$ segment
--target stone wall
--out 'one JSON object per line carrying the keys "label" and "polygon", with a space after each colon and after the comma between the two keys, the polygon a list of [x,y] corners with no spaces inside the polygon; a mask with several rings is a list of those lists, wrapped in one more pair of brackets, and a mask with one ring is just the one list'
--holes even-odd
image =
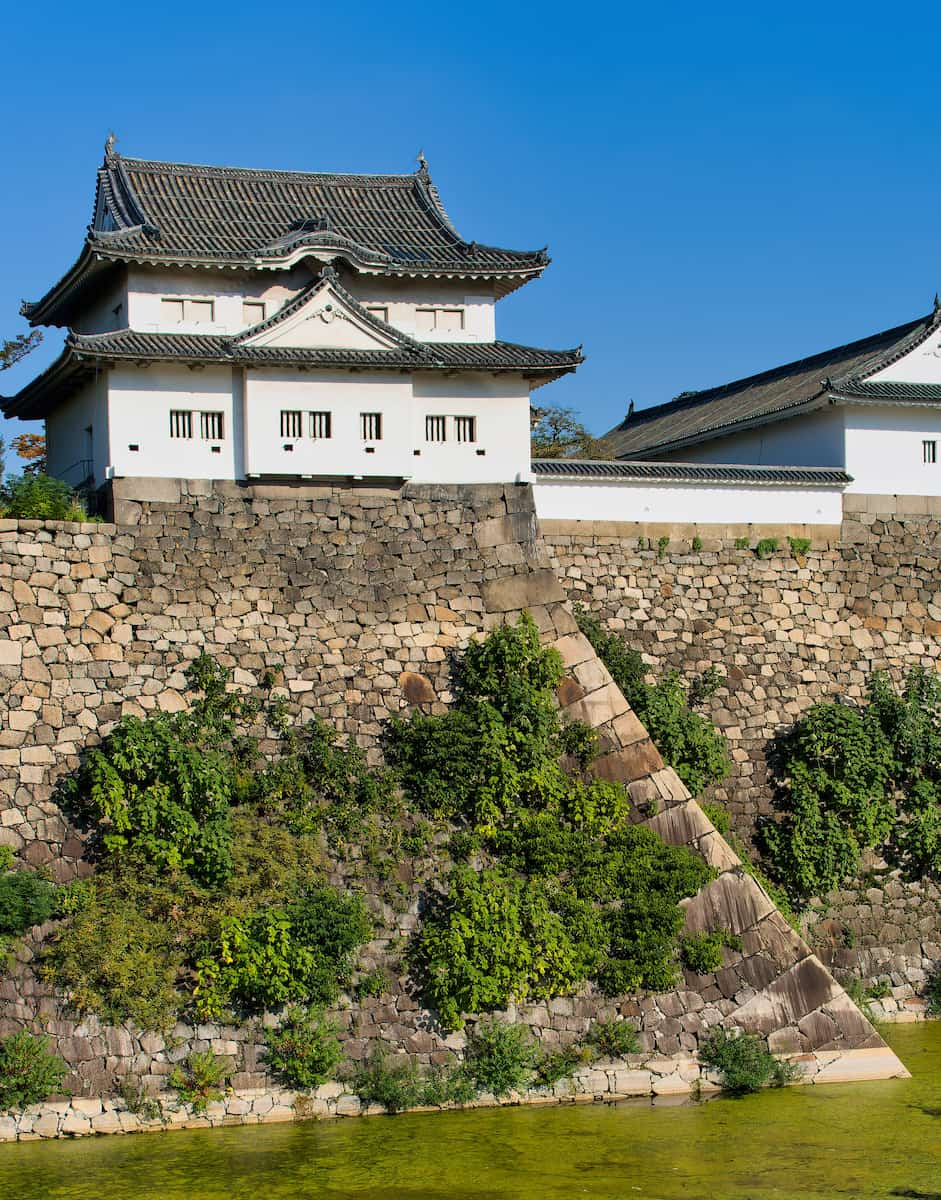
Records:
{"label": "stone wall", "polygon": [[[702,978],[687,972],[679,988],[664,995],[609,1000],[593,991],[512,1010],[506,1017],[527,1023],[547,1047],[575,1041],[598,1019],[620,1014],[636,1021],[648,1060],[690,1057],[704,1029],[721,1022],[758,1030],[814,1071],[822,1061],[876,1077],[905,1070],[809,949],[789,928],[658,752],[577,627],[537,531],[528,487],[425,487],[400,490],[271,487],[172,481],[123,481],[114,486],[114,525],[44,526],[34,522],[0,522],[0,837],[29,865],[47,867],[58,880],[86,870],[81,841],[55,805],[54,781],[122,715],[183,708],[184,668],[202,649],[233,670],[236,685],[252,686],[277,664],[289,709],[302,721],[320,714],[361,741],[374,756],[383,719],[413,703],[438,712],[450,701],[449,656],[472,638],[528,609],[567,667],[559,701],[570,714],[597,727],[603,751],[594,769],[629,788],[635,821],[647,823],[673,844],[689,845],[714,867],[718,877],[686,905],[686,928],[693,933],[722,926],[742,937],[742,951],[725,950],[722,969]],[[70,1067],[67,1092],[95,1103],[127,1076],[159,1092],[174,1064],[194,1049],[211,1048],[234,1058],[234,1085],[242,1092],[271,1095],[258,1027],[180,1026],[171,1038],[79,1018],[33,971],[38,932],[24,946],[13,974],[0,982],[0,1035],[25,1027],[48,1032]],[[462,1051],[466,1035],[444,1031],[402,976],[378,999],[343,998],[337,1013],[349,1058],[362,1060],[379,1041],[430,1064]],[[417,887],[402,912],[394,912],[379,895],[368,897],[381,932],[363,954],[369,965],[394,966],[391,947],[416,928]]]}
{"label": "stone wall", "polygon": [[[783,537],[781,550],[765,559],[699,529],[703,547],[693,552],[691,538],[672,539],[662,552],[617,527],[565,522],[544,523],[542,532],[554,567],[571,601],[580,602],[643,653],[655,677],[674,667],[688,676],[715,664],[727,678],[705,710],[729,740],[733,765],[730,777],[709,796],[727,807],[736,833],[749,842],[757,816],[770,811],[772,798],[766,756],[771,739],[790,726],[814,702],[839,696],[860,700],[872,669],[886,670],[897,682],[912,665],[941,669],[941,526],[937,517],[915,512],[897,520],[863,497],[846,497],[848,510],[840,539],[814,544],[805,556],[795,558]],[[824,912],[834,920],[808,930],[822,956],[841,969],[891,986],[910,996],[923,985],[925,970],[937,961],[941,924],[941,894],[933,884],[911,888],[873,864],[876,874],[852,892],[824,898]],[[753,529],[750,546],[764,533]]]}

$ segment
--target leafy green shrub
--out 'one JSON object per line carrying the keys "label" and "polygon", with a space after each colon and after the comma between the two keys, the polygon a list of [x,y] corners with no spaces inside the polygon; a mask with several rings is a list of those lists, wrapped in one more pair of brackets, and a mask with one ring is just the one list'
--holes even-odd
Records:
{"label": "leafy green shrub", "polygon": [[657,554],[658,560],[663,560],[670,542],[670,538],[668,536],[664,535],[658,538],[657,549]]}
{"label": "leafy green shrub", "polygon": [[610,1019],[603,1021],[595,1021],[589,1030],[587,1040],[601,1058],[616,1058],[638,1053],[640,1048],[638,1032],[635,1026],[627,1020]]}
{"label": "leafy green shrub", "polygon": [[432,1065],[423,1081],[421,1102],[426,1105],[441,1106],[449,1103],[466,1104],[476,1096],[477,1089],[462,1065],[457,1066],[449,1065]]}
{"label": "leafy green shrub", "polygon": [[215,1055],[211,1050],[191,1052],[183,1065],[175,1067],[168,1077],[169,1085],[176,1090],[184,1103],[192,1105],[194,1113],[204,1113],[209,1103],[223,1099],[227,1079],[231,1075],[234,1065],[230,1058]]}
{"label": "leafy green shrub", "polygon": [[85,509],[71,488],[63,481],[44,475],[24,475],[9,480],[0,494],[0,504],[6,517],[24,519],[70,521],[88,521]]}
{"label": "leafy green shrub", "polygon": [[0,1110],[21,1109],[44,1100],[59,1089],[68,1069],[62,1058],[48,1052],[49,1038],[44,1035],[37,1038],[25,1030],[0,1038]]}
{"label": "leafy green shrub", "polygon": [[876,847],[909,878],[941,877],[941,679],[934,673],[913,667],[898,693],[883,673],[875,673],[870,682],[867,706],[859,709],[836,703],[816,704],[778,745],[778,762],[780,819],[763,827],[761,840],[770,872],[797,898],[824,893],[858,872],[861,850]]}
{"label": "leafy green shrub", "polygon": [[767,537],[759,540],[756,547],[756,554],[759,559],[763,560],[768,558],[777,553],[780,547],[779,539],[774,537]]}
{"label": "leafy green shrub", "polygon": [[331,888],[320,888],[289,906],[263,908],[244,917],[228,916],[222,919],[217,941],[206,945],[197,963],[196,1014],[207,1019],[221,1016],[231,1004],[248,1011],[277,1007],[290,1000],[323,1005],[336,999],[340,982],[349,978],[353,951],[371,935],[371,927],[361,898],[342,895]]}
{"label": "leafy green shrub", "polygon": [[678,672],[670,671],[660,682],[650,685],[645,680],[645,669],[641,655],[629,647],[620,635],[607,632],[599,621],[580,606],[576,606],[575,614],[580,630],[589,640],[627,700],[649,733],[665,762],[673,767],[692,793],[697,795],[726,776],[731,768],[726,741],[711,723],[693,709],[715,691],[722,680],[714,666],[691,683],[688,694]]}
{"label": "leafy green shrub", "polygon": [[722,951],[724,947],[738,950],[742,950],[742,938],[727,931],[720,930],[707,933],[690,935],[682,939],[681,952],[684,964],[691,970],[700,975],[708,974],[721,968],[723,960]]}
{"label": "leafy green shrub", "polygon": [[12,868],[14,860],[14,853],[12,847],[6,844],[0,844],[0,872],[6,872]]}
{"label": "leafy green shrub", "polygon": [[537,1060],[535,1066],[536,1081],[542,1086],[551,1087],[560,1081],[571,1077],[578,1068],[586,1063],[589,1053],[586,1048],[574,1044],[544,1053]]}
{"label": "leafy green shrub", "polygon": [[720,1071],[720,1085],[724,1091],[738,1095],[754,1092],[767,1085],[779,1087],[799,1077],[799,1069],[792,1063],[777,1060],[769,1051],[763,1039],[747,1033],[735,1033],[716,1027],[700,1041],[699,1057],[702,1064]]}
{"label": "leafy green shrub", "polygon": [[791,537],[789,536],[787,540],[793,557],[797,558],[805,556],[810,548],[812,539],[804,537]]}
{"label": "leafy green shrub", "polygon": [[404,1054],[391,1057],[378,1045],[372,1052],[368,1060],[355,1068],[350,1081],[352,1089],[363,1105],[381,1104],[390,1114],[421,1105],[424,1099],[423,1081],[418,1067],[414,1060]]}
{"label": "leafy green shrub", "polygon": [[697,553],[701,551],[703,547],[703,542],[700,536],[697,535],[692,538],[691,548],[694,553]]}
{"label": "leafy green shrub", "polygon": [[367,998],[377,998],[389,991],[392,982],[387,972],[377,968],[364,976],[356,982],[354,990],[358,1001]]}
{"label": "leafy green shrub", "polygon": [[749,538],[745,536],[737,537],[734,541],[734,548],[741,550],[748,549],[750,542]]}
{"label": "leafy green shrub", "polygon": [[113,1025],[132,1019],[142,1029],[166,1029],[174,1024],[184,999],[176,983],[183,964],[183,952],[177,944],[174,926],[162,913],[149,912],[141,890],[127,876],[99,876],[73,892],[76,905],[68,923],[57,932],[43,960],[42,975],[68,994],[70,1005],[79,1012],[94,1012]]}
{"label": "leafy green shrub", "polygon": [[116,857],[134,850],[159,867],[184,870],[200,883],[217,884],[224,882],[231,868],[231,806],[236,798],[241,764],[232,750],[233,718],[240,710],[239,698],[226,695],[227,675],[202,654],[187,670],[190,687],[201,687],[206,694],[187,711],[174,714],[155,713],[144,720],[130,716],[122,719],[99,747],[88,752],[78,774],[63,783],[64,800],[82,822],[96,826],[105,852]]}
{"label": "leafy green shrub", "polygon": [[128,1074],[122,1078],[118,1087],[118,1092],[125,1104],[128,1111],[150,1121],[163,1119],[163,1110],[161,1101],[147,1092],[140,1080]]}
{"label": "leafy green shrub", "polygon": [[500,1097],[512,1091],[523,1091],[531,1083],[538,1058],[538,1050],[527,1027],[523,1025],[509,1024],[492,1019],[480,1021],[468,1040],[465,1062],[465,1069],[479,1089]]}
{"label": "leafy green shrub", "polygon": [[294,1006],[288,1009],[277,1029],[266,1029],[264,1034],[267,1061],[273,1072],[289,1086],[296,1089],[311,1090],[331,1078],[342,1057],[337,1024],[324,1018],[322,1009],[306,1009]]}
{"label": "leafy green shrub", "polygon": [[35,925],[40,925],[49,919],[54,909],[54,888],[52,884],[32,871],[23,870],[0,874],[0,938],[19,936]]}

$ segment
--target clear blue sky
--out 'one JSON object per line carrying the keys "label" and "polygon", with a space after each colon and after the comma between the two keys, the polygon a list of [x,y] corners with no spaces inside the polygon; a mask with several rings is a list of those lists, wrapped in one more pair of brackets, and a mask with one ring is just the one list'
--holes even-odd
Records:
{"label": "clear blue sky", "polygon": [[[584,343],[587,361],[577,374],[537,392],[539,400],[573,406],[597,434],[621,418],[631,397],[641,408],[891,326],[927,311],[941,280],[936,222],[941,166],[941,19],[930,7],[835,3],[760,5],[541,4],[409,5],[366,1],[354,4],[165,3],[140,6],[18,4],[4,16],[0,100],[6,137],[0,194],[0,337],[22,331],[19,300],[39,297],[76,257],[91,211],[96,171],[109,128],[127,155],[233,165],[356,172],[407,172],[421,147],[450,214],[464,237],[518,249],[548,245],[554,261],[542,278],[499,304],[498,337],[551,348]],[[13,393],[56,353],[62,335],[52,330],[40,351],[0,377],[0,392]],[[18,422],[0,422],[6,436],[29,428]]]}

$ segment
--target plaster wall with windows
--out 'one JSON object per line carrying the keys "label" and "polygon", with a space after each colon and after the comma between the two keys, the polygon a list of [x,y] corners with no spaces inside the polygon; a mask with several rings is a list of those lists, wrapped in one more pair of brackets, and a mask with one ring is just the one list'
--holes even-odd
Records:
{"label": "plaster wall with windows", "polygon": [[[207,479],[238,479],[242,455],[241,408],[231,366],[195,371],[166,363],[143,369],[131,365],[115,367],[108,376],[109,438],[109,470],[96,478],[101,482],[108,475],[120,477],[149,476]],[[221,437],[216,436],[220,422],[212,419],[209,414],[221,416]],[[187,419],[170,414],[186,414]]]}
{"label": "plaster wall with windows", "polygon": [[936,496],[941,495],[941,412],[936,408],[909,406],[859,406],[845,408],[845,468],[854,479],[846,491],[861,494]]}
{"label": "plaster wall with windows", "polygon": [[[121,297],[112,302],[110,297],[82,319],[84,333],[126,326],[144,332],[185,332],[233,335],[271,316],[312,280],[310,267],[301,264],[290,271],[270,275],[134,268],[127,274],[125,315],[118,325],[113,323],[112,309]],[[493,293],[469,292],[466,282],[403,280],[361,276],[343,283],[354,296],[376,316],[420,341],[471,342],[493,341],[495,337],[495,301]]]}

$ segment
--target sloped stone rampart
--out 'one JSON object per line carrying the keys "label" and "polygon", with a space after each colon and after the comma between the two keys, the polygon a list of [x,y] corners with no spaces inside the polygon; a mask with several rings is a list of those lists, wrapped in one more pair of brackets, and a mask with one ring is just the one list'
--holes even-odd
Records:
{"label": "sloped stone rampart", "polygon": [[[414,701],[439,712],[450,702],[449,658],[472,638],[527,609],[570,668],[559,694],[563,708],[598,727],[602,745],[597,771],[625,783],[635,804],[634,819],[648,821],[669,841],[699,850],[721,874],[687,909],[691,930],[711,920],[742,932],[743,951],[726,951],[722,968],[711,976],[687,975],[676,992],[612,1002],[588,987],[581,995],[513,1008],[506,1016],[527,1023],[546,1046],[565,1044],[585,1034],[592,1020],[621,1014],[636,1021],[648,1060],[693,1055],[701,1032],[718,1023],[754,1023],[808,1063],[869,1048],[872,1075],[899,1074],[905,1070],[867,1024],[850,1014],[825,967],[784,923],[656,749],[578,629],[535,527],[530,489],[523,487],[423,487],[394,492],[363,489],[255,487],[182,481],[153,493],[136,481],[115,486],[115,525],[47,526],[32,522],[0,522],[0,838],[26,862],[64,879],[84,870],[81,841],[54,804],[55,779],[76,765],[80,751],[125,715],[183,708],[184,667],[204,648],[233,670],[236,685],[255,686],[266,669],[278,663],[288,706],[301,721],[320,714],[362,741],[374,756],[383,719]],[[77,1019],[36,975],[28,941],[13,974],[0,981],[0,1035],[25,1027],[47,1032],[69,1065],[68,1092],[91,1103],[113,1094],[117,1079],[131,1075],[152,1092],[160,1092],[173,1065],[197,1048],[233,1056],[236,1091],[270,1090],[258,1027],[181,1026],[170,1043],[157,1035]],[[378,1041],[432,1063],[463,1050],[464,1034],[447,1034],[402,978],[380,999],[347,1000],[337,1013],[349,1057],[363,1059]],[[406,912],[397,915],[376,896],[370,902],[383,931],[365,951],[374,966],[389,962],[391,942],[411,934],[417,922],[417,895]],[[775,980],[796,979],[774,1002],[773,1029],[758,999]]]}
{"label": "sloped stone rampart", "polygon": [[[814,702],[836,698],[861,699],[872,669],[886,670],[897,683],[912,665],[941,670],[941,524],[938,511],[914,504],[905,516],[893,516],[880,498],[846,497],[848,514],[841,530],[818,535],[805,555],[795,558],[784,536],[779,551],[760,561],[753,548],[765,529],[747,528],[751,549],[739,549],[707,528],[691,527],[659,553],[631,527],[568,522],[543,522],[542,538],[569,601],[580,603],[642,651],[656,678],[673,668],[688,676],[714,664],[725,674],[725,682],[705,710],[730,741],[732,774],[709,795],[728,809],[735,833],[749,843],[758,817],[771,811],[772,793],[766,756],[773,738],[793,724]],[[807,931],[819,956],[839,972],[890,988],[890,995],[875,1005],[880,1016],[917,1014],[926,974],[941,962],[941,891],[934,883],[906,884],[876,861],[866,864],[865,878],[823,900]],[[692,550],[692,535],[702,536],[702,549]]]}

